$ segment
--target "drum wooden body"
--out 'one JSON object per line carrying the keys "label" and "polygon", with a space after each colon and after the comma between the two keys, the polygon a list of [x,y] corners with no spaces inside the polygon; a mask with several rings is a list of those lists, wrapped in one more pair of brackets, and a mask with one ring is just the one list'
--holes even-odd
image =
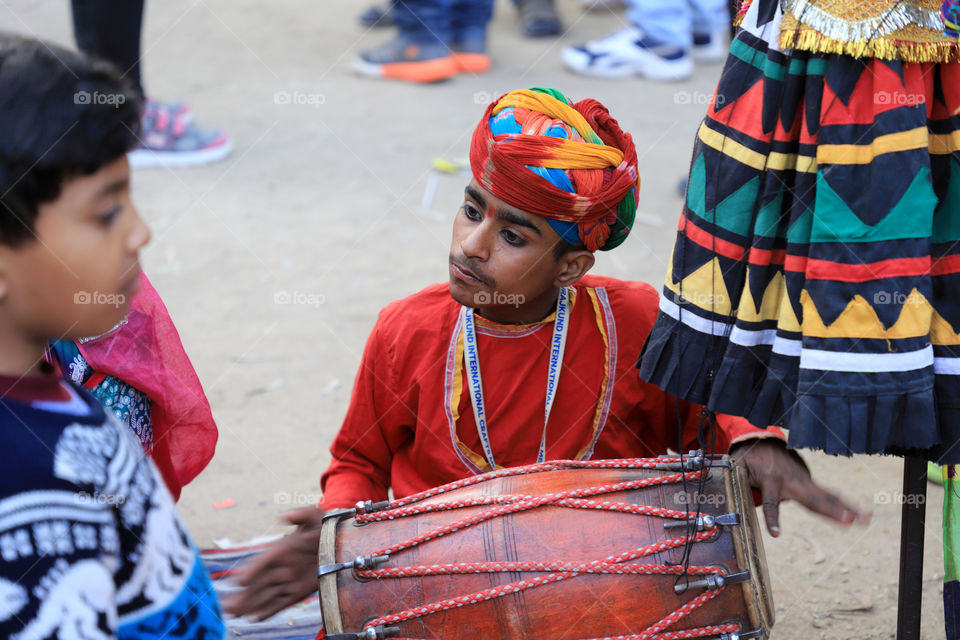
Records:
{"label": "drum wooden body", "polygon": [[[594,461],[600,468],[565,468],[586,463],[546,463],[533,472],[499,477],[480,476],[476,483],[414,502],[415,508],[481,498],[516,504],[514,496],[550,496],[548,504],[496,516],[390,554],[375,570],[416,566],[516,562],[585,562],[601,560],[620,565],[683,566],[685,546],[689,551],[687,567],[706,567],[728,576],[740,575],[742,582],[697,587],[704,575],[650,575],[545,571],[511,571],[370,578],[349,568],[320,576],[320,598],[327,635],[362,631],[374,621],[399,628],[391,631],[400,637],[457,640],[526,639],[533,640],[599,638],[642,633],[700,596],[710,600],[656,632],[736,626],[744,638],[767,638],[774,619],[765,560],[754,507],[743,471],[733,466],[714,467],[687,474],[687,484],[663,481],[682,475],[678,471],[630,468],[602,468],[604,461]],[[333,515],[325,520],[321,534],[320,566],[347,563],[461,520],[499,507],[484,504],[358,524],[356,515]],[[483,593],[507,583],[525,587],[508,593],[396,621],[390,615],[470,594]],[[652,482],[657,484],[556,501],[552,498],[559,493],[614,485],[625,482]],[[728,524],[702,528],[699,535],[710,540],[685,543],[696,531],[687,518],[695,518],[698,508],[701,515],[718,516]],[[599,503],[654,506],[667,510],[658,514],[613,512]],[[622,562],[622,554],[673,540],[682,544]],[[559,574],[567,576],[554,582],[528,588],[530,581]],[[695,637],[722,637],[721,630]],[[381,517],[382,511],[359,518]],[[679,594],[676,584],[689,585]]]}

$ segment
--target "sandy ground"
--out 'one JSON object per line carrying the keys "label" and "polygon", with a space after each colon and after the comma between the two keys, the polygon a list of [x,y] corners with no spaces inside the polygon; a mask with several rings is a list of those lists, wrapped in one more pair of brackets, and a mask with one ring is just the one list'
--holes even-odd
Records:
{"label": "sandy ground", "polygon": [[[196,169],[138,171],[135,176],[135,199],[155,234],[143,257],[145,268],[166,301],[209,396],[221,431],[217,454],[210,466],[184,493],[179,506],[200,546],[225,537],[237,540],[284,531],[277,517],[291,507],[316,503],[319,477],[329,458],[327,448],[343,416],[363,344],[380,306],[445,278],[450,225],[466,178],[442,175],[431,208],[420,206],[433,157],[464,158],[473,126],[490,98],[515,87],[556,86],[573,98],[595,97],[604,101],[636,140],[644,184],[637,227],[623,247],[598,259],[597,273],[660,284],[681,202],[674,187],[687,168],[693,137],[721,67],[701,66],[691,80],[680,84],[592,80],[566,74],[559,60],[560,47],[602,35],[621,24],[622,17],[609,13],[582,14],[576,0],[559,0],[568,31],[558,40],[530,41],[520,38],[512,6],[501,0],[490,34],[495,68],[485,76],[464,76],[437,86],[409,86],[354,77],[348,67],[359,50],[382,42],[387,34],[360,30],[353,17],[367,3],[342,0],[166,0],[149,3],[143,41],[147,91],[162,99],[188,100],[201,123],[224,127],[237,141],[236,153],[222,164]],[[895,637],[901,460],[890,458],[837,459],[805,453],[817,478],[874,512],[871,525],[844,531],[790,504],[783,509],[783,537],[765,540],[777,613],[774,638],[891,638]],[[0,0],[0,27],[73,45],[67,3],[63,0]],[[942,638],[941,487],[930,485],[922,637]],[[237,506],[215,510],[214,502],[233,498]]]}

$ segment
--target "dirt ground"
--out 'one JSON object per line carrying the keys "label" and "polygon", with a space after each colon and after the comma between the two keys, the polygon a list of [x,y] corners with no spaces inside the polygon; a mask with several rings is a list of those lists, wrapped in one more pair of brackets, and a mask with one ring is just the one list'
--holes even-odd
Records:
{"label": "dirt ground", "polygon": [[[277,518],[288,508],[317,502],[319,477],[329,460],[327,448],[343,417],[363,344],[379,307],[445,278],[450,226],[466,177],[440,175],[431,207],[421,206],[433,157],[464,158],[472,128],[491,97],[520,86],[554,86],[576,99],[596,96],[636,138],[643,184],[638,225],[624,246],[599,258],[596,273],[660,284],[680,206],[675,184],[685,174],[695,132],[721,67],[701,66],[690,81],[677,84],[585,79],[565,73],[559,60],[560,47],[602,35],[621,25],[622,16],[608,12],[584,14],[577,0],[559,0],[567,31],[558,39],[531,41],[520,37],[511,3],[499,0],[490,36],[495,69],[483,76],[463,76],[437,86],[410,86],[355,77],[349,64],[360,49],[380,43],[388,34],[358,28],[354,15],[367,4],[342,0],[166,0],[149,3],[143,41],[145,84],[155,97],[189,101],[199,122],[227,129],[238,148],[227,161],[207,168],[137,171],[134,198],[153,229],[153,242],[142,255],[145,269],[166,301],[209,396],[221,431],[217,455],[203,474],[185,490],[179,506],[199,546],[225,537],[235,541],[284,531]],[[891,458],[840,459],[805,453],[816,478],[874,512],[869,526],[843,530],[788,504],[784,509],[782,538],[765,540],[777,617],[773,638],[895,638],[901,460]],[[73,45],[66,0],[0,0],[0,27]],[[930,485],[927,514],[923,638],[942,638],[941,487]],[[234,498],[233,508],[215,508],[214,503]]]}

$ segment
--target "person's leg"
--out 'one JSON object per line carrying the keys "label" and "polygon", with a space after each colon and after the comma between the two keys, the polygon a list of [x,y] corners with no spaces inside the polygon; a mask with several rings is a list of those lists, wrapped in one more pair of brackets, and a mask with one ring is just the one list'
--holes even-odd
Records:
{"label": "person's leg", "polygon": [[399,29],[401,36],[422,44],[449,46],[453,36],[452,14],[455,0],[400,0],[394,5],[392,13],[394,21]]}
{"label": "person's leg", "polygon": [[687,49],[692,45],[692,11],[686,0],[634,0],[630,5],[627,15],[630,22],[642,31],[644,36],[657,44],[666,45]]}
{"label": "person's leg", "polygon": [[464,72],[479,73],[486,72],[490,67],[490,59],[487,53],[487,27],[493,13],[493,0],[456,0],[453,10],[453,36],[451,45],[460,71]]}
{"label": "person's leg", "polygon": [[727,51],[727,39],[732,23],[732,17],[728,0],[688,0],[692,11],[692,31],[693,45],[692,52],[696,60],[708,62],[719,62],[725,58]]}
{"label": "person's leg", "polygon": [[557,35],[561,32],[561,23],[557,12],[555,0],[515,0],[518,10],[524,36],[532,37],[541,37]]}
{"label": "person's leg", "polygon": [[140,43],[144,4],[144,0],[72,0],[72,10],[75,39],[79,49],[85,53],[98,56],[114,63],[142,95],[144,94],[140,70]]}

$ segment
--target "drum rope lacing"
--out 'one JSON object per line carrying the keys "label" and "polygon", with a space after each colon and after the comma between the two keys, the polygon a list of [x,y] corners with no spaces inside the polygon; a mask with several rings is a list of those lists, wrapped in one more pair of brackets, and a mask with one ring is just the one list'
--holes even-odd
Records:
{"label": "drum rope lacing", "polygon": [[[593,500],[587,497],[628,490],[704,479],[710,467],[541,495],[511,495],[474,497],[427,504],[418,504],[426,499],[491,479],[574,468],[615,469],[657,469],[668,463],[680,463],[681,457],[587,461],[555,461],[504,469],[464,479],[391,502],[383,509],[370,513],[358,513],[354,519],[358,525],[434,512],[481,506],[496,505],[492,508],[460,519],[372,553],[368,558],[388,556],[497,517],[549,505],[577,509],[591,509],[687,521],[689,512],[652,506]],[[458,597],[450,598],[380,617],[367,623],[365,629],[401,622],[434,613],[501,597],[586,574],[681,575],[704,575],[727,576],[719,567],[657,564],[622,564],[629,561],[697,542],[708,541],[720,534],[716,523],[710,522],[697,531],[635,549],[592,561],[530,561],[472,562],[377,569],[356,569],[355,574],[362,579],[401,578],[415,576],[510,572],[543,572],[549,575],[528,578]],[[734,623],[666,632],[664,630],[721,593],[725,587],[721,584],[718,588],[705,591],[640,633],[588,640],[674,640],[738,633],[741,625]]]}

